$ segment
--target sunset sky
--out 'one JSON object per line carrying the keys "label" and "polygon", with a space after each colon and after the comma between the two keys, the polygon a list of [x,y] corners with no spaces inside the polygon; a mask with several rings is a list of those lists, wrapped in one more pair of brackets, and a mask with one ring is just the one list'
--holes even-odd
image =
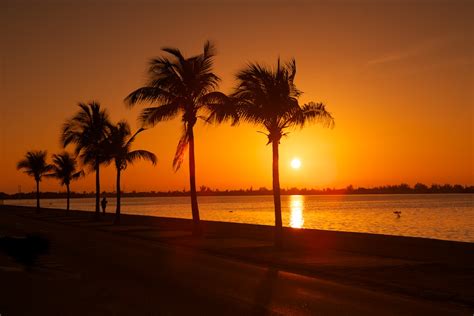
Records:
{"label": "sunset sky", "polygon": [[[144,83],[148,59],[162,54],[160,50],[163,46],[179,47],[187,56],[200,53],[204,42],[209,39],[216,44],[215,72],[222,78],[221,91],[230,92],[235,83],[234,74],[248,62],[275,63],[279,55],[283,59],[296,58],[298,70],[295,83],[304,92],[300,102],[324,102],[336,121],[334,130],[315,126],[293,131],[280,144],[281,187],[321,187],[370,186],[407,182],[474,184],[473,151],[474,68],[474,1],[273,1],[269,0],[251,1],[141,1],[17,1],[3,0],[0,5],[1,34],[0,191],[15,193],[20,184],[23,192],[34,190],[34,181],[15,169],[16,162],[29,150],[47,149],[50,154],[60,152],[59,133],[62,123],[77,111],[77,102],[96,100],[108,109],[113,120],[127,119],[135,130],[138,126],[136,119],[143,105],[128,109],[123,102],[124,97]],[[223,189],[271,187],[271,148],[255,127],[245,124],[236,127],[199,124],[195,130],[196,140],[197,184]],[[176,174],[171,165],[181,130],[180,119],[162,123],[140,135],[134,147],[153,151],[160,159],[156,167],[141,162],[129,167],[123,175],[122,188],[126,191],[189,189],[187,160]],[[113,191],[115,173],[112,165],[103,172],[102,190]],[[90,175],[71,186],[74,191],[93,190],[94,176]],[[59,191],[59,183],[46,179],[41,185],[44,190]],[[297,156],[302,164],[300,169],[292,169],[289,162]]]}

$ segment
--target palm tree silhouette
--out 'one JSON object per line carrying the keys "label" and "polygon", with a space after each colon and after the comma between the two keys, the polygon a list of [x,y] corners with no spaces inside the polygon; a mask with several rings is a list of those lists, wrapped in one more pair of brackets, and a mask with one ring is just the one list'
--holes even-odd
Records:
{"label": "palm tree silhouette", "polygon": [[212,71],[215,52],[214,46],[209,42],[205,42],[203,53],[186,59],[178,48],[163,48],[162,50],[172,56],[168,57],[159,57],[151,60],[149,64],[149,79],[145,86],[136,90],[126,97],[125,102],[131,106],[141,102],[157,103],[159,106],[144,108],[139,117],[144,126],[152,126],[159,122],[172,119],[180,114],[183,125],[183,132],[178,144],[173,163],[175,172],[179,169],[189,144],[189,167],[191,203],[193,222],[193,232],[195,236],[201,234],[200,219],[197,197],[195,173],[195,148],[193,128],[197,122],[197,118],[202,118],[201,113],[209,111],[208,98],[214,94],[220,79]]}
{"label": "palm tree silhouette", "polygon": [[67,203],[66,210],[69,211],[70,209],[70,185],[71,181],[77,180],[85,175],[84,170],[77,170],[77,162],[68,152],[64,152],[60,154],[54,154],[53,157],[52,173],[45,175],[45,176],[53,178],[60,180],[61,184],[62,185],[66,186],[67,192]]}
{"label": "palm tree silhouette", "polygon": [[75,152],[81,159],[84,165],[89,165],[95,171],[96,177],[96,192],[95,215],[98,219],[100,215],[100,165],[109,159],[104,148],[105,140],[109,132],[111,125],[107,111],[101,108],[99,102],[92,102],[88,103],[79,103],[80,109],[71,119],[67,120],[63,126],[61,136],[61,141],[64,147],[70,144],[75,144]]}
{"label": "palm tree silhouette", "polygon": [[107,141],[107,151],[109,156],[115,163],[117,173],[116,182],[116,192],[117,196],[115,224],[120,224],[120,209],[121,205],[120,201],[121,197],[121,188],[120,184],[121,178],[121,172],[127,168],[128,164],[131,164],[140,159],[150,161],[154,166],[157,161],[156,155],[151,152],[144,150],[135,150],[131,151],[131,147],[138,134],[144,130],[143,128],[139,129],[135,134],[131,134],[129,123],[122,121],[115,126],[111,126]]}
{"label": "palm tree silhouette", "polygon": [[290,128],[303,127],[308,123],[321,123],[327,127],[333,127],[334,119],[326,109],[324,104],[311,102],[303,105],[299,105],[298,98],[302,92],[297,89],[294,83],[296,72],[296,63],[294,59],[287,63],[281,65],[279,58],[275,69],[255,63],[250,64],[236,75],[238,82],[234,92],[227,98],[214,98],[213,113],[207,118],[211,121],[221,122],[232,118],[234,125],[240,120],[262,127],[268,139],[267,145],[272,143],[272,155],[273,161],[272,170],[275,216],[275,246],[282,248],[282,225],[279,172],[279,146],[281,138],[287,135]]}
{"label": "palm tree silhouette", "polygon": [[36,184],[36,201],[37,199],[36,211],[39,212],[40,210],[40,184],[42,177],[52,169],[51,165],[47,164],[46,160],[47,158],[47,151],[30,151],[26,153],[26,154],[24,159],[20,160],[17,164],[17,169],[22,171],[28,175],[34,177]]}

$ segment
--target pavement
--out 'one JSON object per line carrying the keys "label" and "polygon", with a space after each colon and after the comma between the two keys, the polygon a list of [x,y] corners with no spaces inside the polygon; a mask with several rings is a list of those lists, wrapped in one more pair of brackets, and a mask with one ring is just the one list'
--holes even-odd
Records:
{"label": "pavement", "polygon": [[[0,235],[20,235],[33,232],[42,234],[51,241],[51,252],[41,257],[34,269],[26,269],[4,254],[0,252],[0,315],[188,315],[373,315],[472,315],[474,309],[470,304],[472,269],[456,267],[449,271],[455,286],[447,290],[443,287],[445,283],[428,282],[426,296],[420,290],[420,277],[426,269],[427,277],[442,273],[446,266],[430,266],[430,263],[332,250],[313,252],[274,250],[269,241],[213,235],[207,235],[199,239],[193,238],[188,231],[178,228],[159,231],[149,226],[140,224],[115,226],[108,220],[94,222],[88,217],[71,215],[67,216],[45,211],[38,215],[31,211],[13,210],[3,207],[0,214]],[[418,294],[407,291],[410,287],[417,290]]]}

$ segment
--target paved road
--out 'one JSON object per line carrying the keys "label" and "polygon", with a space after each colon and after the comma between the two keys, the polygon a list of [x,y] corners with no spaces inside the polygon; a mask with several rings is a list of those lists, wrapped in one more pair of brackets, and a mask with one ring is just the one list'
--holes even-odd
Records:
{"label": "paved road", "polygon": [[1,316],[18,315],[155,315],[159,314],[172,315],[177,314],[260,315],[264,314],[325,315],[472,315],[458,306],[445,306],[431,302],[380,293],[259,266],[228,260],[188,249],[179,248],[90,229],[20,217],[10,214],[0,214],[0,228],[14,225],[24,231],[43,231],[52,241],[51,254],[40,259],[42,268],[32,272],[19,271],[4,255],[0,253],[0,312]]}

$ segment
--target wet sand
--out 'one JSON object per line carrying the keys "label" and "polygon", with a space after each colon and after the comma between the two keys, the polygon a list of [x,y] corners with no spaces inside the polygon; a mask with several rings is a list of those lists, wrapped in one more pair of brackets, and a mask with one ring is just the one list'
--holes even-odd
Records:
{"label": "wet sand", "polygon": [[23,207],[0,206],[0,235],[21,235],[37,231],[51,240],[51,253],[40,258],[36,267],[30,271],[24,271],[23,267],[4,254],[0,252],[0,278],[3,284],[0,291],[0,313],[7,315],[28,314],[143,314],[181,314],[190,312],[240,314],[290,313],[299,314],[391,314],[470,315],[474,309],[474,244],[404,237],[285,228],[285,249],[276,251],[272,246],[273,229],[267,226],[211,222],[203,222],[204,237],[197,239],[190,236],[191,221],[187,220],[128,215],[122,216],[122,226],[112,225],[113,215],[108,213],[100,222],[91,221],[91,212],[73,212],[66,216],[64,210],[43,210],[38,215],[31,209]]}

